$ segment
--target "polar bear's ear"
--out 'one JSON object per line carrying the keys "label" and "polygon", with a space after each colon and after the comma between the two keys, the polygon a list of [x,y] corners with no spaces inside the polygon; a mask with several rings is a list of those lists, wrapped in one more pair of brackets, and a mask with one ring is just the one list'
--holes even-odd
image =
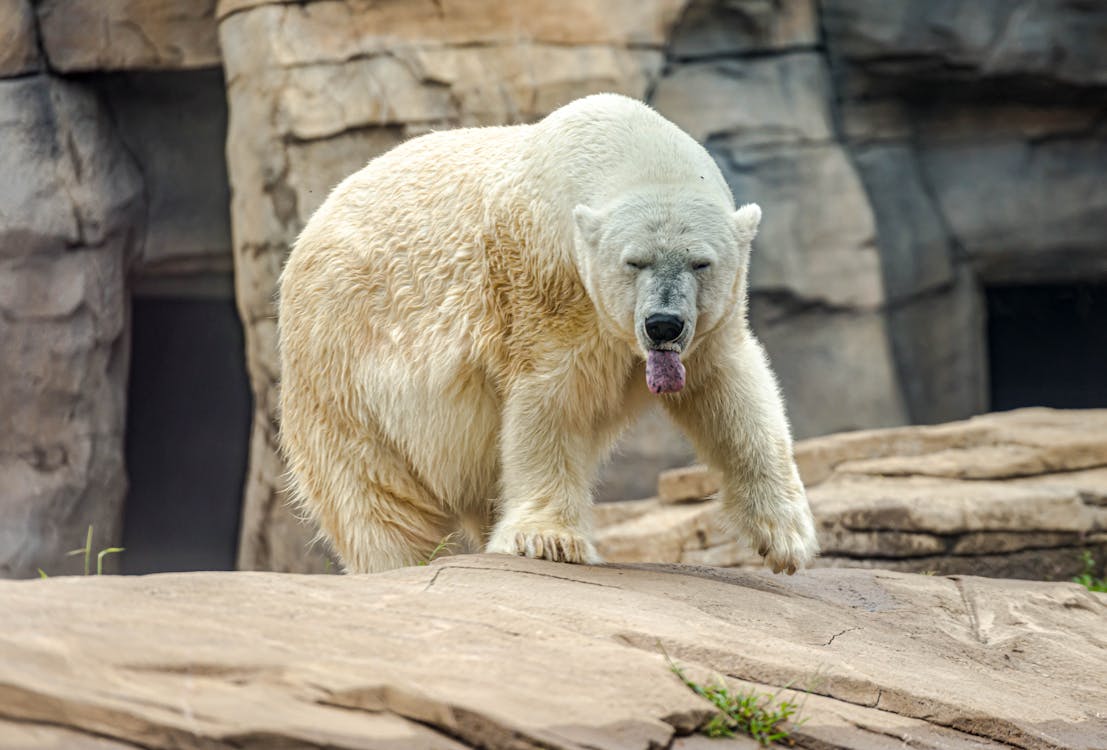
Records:
{"label": "polar bear's ear", "polygon": [[603,223],[603,214],[585,205],[581,204],[574,207],[573,216],[576,227],[582,239],[591,246],[595,246],[598,242]]}
{"label": "polar bear's ear", "polygon": [[740,242],[744,244],[751,243],[756,234],[760,223],[762,213],[758,204],[754,203],[748,203],[739,208],[734,214],[734,223]]}

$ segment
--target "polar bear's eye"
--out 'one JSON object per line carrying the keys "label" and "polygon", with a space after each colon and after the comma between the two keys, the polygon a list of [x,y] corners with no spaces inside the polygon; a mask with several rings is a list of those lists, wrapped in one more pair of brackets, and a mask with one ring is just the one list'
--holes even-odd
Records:
{"label": "polar bear's eye", "polygon": [[708,261],[701,261],[693,264],[692,266],[693,270],[698,271],[709,269],[712,264]]}
{"label": "polar bear's eye", "polygon": [[635,270],[643,270],[649,267],[649,263],[641,261],[633,260],[629,260],[625,262],[627,267]]}

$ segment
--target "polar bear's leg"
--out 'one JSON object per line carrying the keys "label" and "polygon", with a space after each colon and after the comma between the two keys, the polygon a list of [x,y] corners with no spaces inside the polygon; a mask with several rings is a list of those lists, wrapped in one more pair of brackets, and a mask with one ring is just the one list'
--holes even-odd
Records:
{"label": "polar bear's leg", "polygon": [[367,488],[363,495],[345,509],[345,529],[340,531],[327,530],[334,542],[345,570],[349,573],[372,573],[429,562],[431,556],[452,550],[449,520],[416,500],[396,495],[388,488],[377,486]]}
{"label": "polar bear's leg", "polygon": [[333,430],[316,432],[306,439],[288,433],[290,425],[286,423],[284,444],[296,480],[296,490],[301,506],[315,519],[324,535],[330,540],[345,570],[350,573],[372,573],[425,562],[455,527],[453,521],[393,449]]}
{"label": "polar bear's leg", "polygon": [[597,451],[584,423],[589,422],[575,411],[581,405],[568,403],[551,391],[549,385],[537,380],[517,387],[507,399],[501,439],[502,476],[500,517],[486,548],[487,552],[518,555],[564,562],[593,564],[601,562],[591,541],[591,482],[597,461]]}
{"label": "polar bear's leg", "polygon": [[676,422],[685,429],[703,460],[723,473],[722,501],[727,514],[774,571],[792,573],[813,559],[818,547],[806,494],[794,461],[790,433],[777,385],[761,345],[747,333],[741,340],[718,342],[720,350],[702,357],[689,367],[689,386],[681,394],[664,399],[665,406]]}

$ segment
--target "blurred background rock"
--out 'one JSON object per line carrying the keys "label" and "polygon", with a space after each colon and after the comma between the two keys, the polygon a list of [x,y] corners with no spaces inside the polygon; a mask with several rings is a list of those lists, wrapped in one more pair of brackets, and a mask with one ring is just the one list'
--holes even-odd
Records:
{"label": "blurred background rock", "polygon": [[[531,122],[580,95],[612,90],[645,100],[707,145],[740,201],[761,202],[766,214],[753,256],[751,316],[781,380],[796,433],[802,437],[866,427],[935,423],[1017,406],[1107,407],[1107,6],[1083,0],[902,0],[527,0],[325,0],[286,3],[277,0],[0,0],[0,576],[73,572],[80,563],[63,555],[94,525],[94,548],[124,543],[124,572],[204,568],[321,571],[325,554],[288,510],[276,444],[275,282],[287,250],[304,222],[338,180],[404,139],[435,128]],[[692,451],[659,414],[650,414],[625,438],[597,488],[602,500],[652,495],[658,470],[690,462]]]}

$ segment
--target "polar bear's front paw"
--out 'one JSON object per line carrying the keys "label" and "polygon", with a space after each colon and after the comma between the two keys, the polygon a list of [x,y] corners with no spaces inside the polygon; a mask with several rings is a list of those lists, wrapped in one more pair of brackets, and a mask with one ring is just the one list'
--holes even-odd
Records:
{"label": "polar bear's front paw", "polygon": [[486,548],[488,553],[506,554],[562,562],[582,564],[600,564],[602,560],[589,540],[579,534],[563,529],[539,529],[517,530],[504,529],[496,532]]}
{"label": "polar bear's front paw", "polygon": [[811,561],[819,551],[813,518],[804,495],[800,494],[798,498],[767,512],[758,515],[752,519],[749,525],[751,540],[766,564],[776,573],[784,572],[791,575]]}

